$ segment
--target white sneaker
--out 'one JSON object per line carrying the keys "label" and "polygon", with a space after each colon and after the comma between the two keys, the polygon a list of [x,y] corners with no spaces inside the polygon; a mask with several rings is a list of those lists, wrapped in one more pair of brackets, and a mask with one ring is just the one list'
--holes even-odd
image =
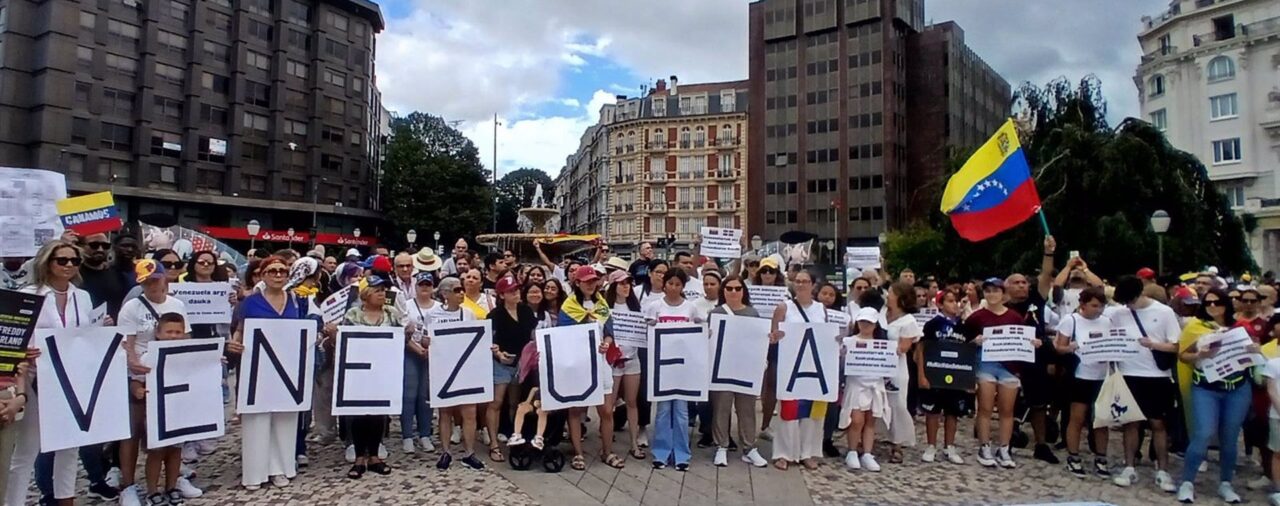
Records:
{"label": "white sneaker", "polygon": [[1121,473],[1112,480],[1115,485],[1122,487],[1128,487],[1135,483],[1138,479],[1135,467],[1129,466],[1123,469]]}
{"label": "white sneaker", "polygon": [[137,484],[133,484],[120,491],[119,500],[119,504],[122,506],[142,506],[139,498],[140,490]]}
{"label": "white sneaker", "polygon": [[181,459],[183,463],[195,463],[200,457],[194,442],[183,443],[181,454]]}
{"label": "white sneaker", "polygon": [[507,435],[500,433],[499,433],[497,437],[497,439],[500,444],[505,443],[509,440],[508,439]]}
{"label": "white sneaker", "polygon": [[1249,490],[1263,490],[1270,486],[1271,482],[1266,476],[1260,476],[1255,478],[1248,481],[1246,485]]}
{"label": "white sneaker", "polygon": [[713,462],[716,467],[727,467],[727,448],[718,448],[715,454],[714,460]]}
{"label": "white sneaker", "polygon": [[384,460],[387,458],[388,454],[386,447],[380,443],[378,449],[378,458]]}
{"label": "white sneaker", "polygon": [[461,428],[459,427],[452,431],[450,438],[450,442],[453,444],[460,444],[461,440]]}
{"label": "white sneaker", "polygon": [[297,455],[295,458],[295,462],[298,467],[305,467],[309,465],[309,457],[304,454],[302,455]]}
{"label": "white sneaker", "polygon": [[872,472],[880,472],[880,466],[872,454],[868,453],[863,453],[860,458],[860,463],[863,469]]}
{"label": "white sneaker", "polygon": [[845,460],[845,465],[848,469],[853,470],[857,470],[861,469],[861,463],[856,451],[852,450],[849,450],[846,455]]}
{"label": "white sneaker", "polygon": [[424,452],[431,453],[435,453],[436,449],[430,437],[419,437],[419,442]]}
{"label": "white sneaker", "polygon": [[107,473],[104,480],[108,486],[119,489],[121,475],[119,467],[112,467]]}
{"label": "white sneaker", "polygon": [[992,449],[989,443],[985,443],[978,449],[977,460],[979,464],[985,467],[995,467],[997,463]]}
{"label": "white sneaker", "polygon": [[946,446],[943,451],[945,457],[953,464],[960,465],[964,465],[964,460],[954,446]]}
{"label": "white sneaker", "polygon": [[270,480],[273,486],[278,487],[285,487],[290,484],[290,480],[286,476],[282,475],[275,475],[271,476]]}
{"label": "white sneaker", "polygon": [[932,445],[927,445],[924,450],[921,458],[923,462],[927,463],[931,463],[935,462],[936,458],[937,450],[936,446]]}
{"label": "white sneaker", "polygon": [[1012,469],[1016,467],[1016,464],[1013,460],[1008,446],[1004,446],[997,450],[996,460],[1000,467],[1008,469]]}
{"label": "white sneaker", "polygon": [[637,446],[641,448],[647,448],[650,446],[649,439],[647,433],[647,429],[640,432],[637,441]]}
{"label": "white sneaker", "polygon": [[1230,482],[1221,482],[1218,489],[1218,494],[1223,500],[1225,502],[1229,504],[1237,504],[1243,502],[1242,498],[1235,492]]}
{"label": "white sneaker", "polygon": [[478,439],[481,445],[486,446],[490,445],[490,437],[487,429],[481,429],[478,435]]}
{"label": "white sneaker", "polygon": [[766,467],[768,465],[768,461],[759,454],[758,449],[754,448],[741,457],[741,460],[755,467],[760,468]]}
{"label": "white sneaker", "polygon": [[207,440],[196,441],[196,449],[198,454],[202,456],[210,455],[216,452],[218,441],[215,439],[207,439]]}
{"label": "white sneaker", "polygon": [[186,464],[180,464],[179,475],[181,477],[190,479],[195,477],[196,473],[194,469],[190,466]]}
{"label": "white sneaker", "polygon": [[348,445],[345,450],[344,457],[347,463],[354,463],[356,457],[354,445]]}
{"label": "white sneaker", "polygon": [[1158,487],[1163,491],[1167,493],[1173,493],[1177,491],[1177,487],[1171,475],[1167,471],[1161,470],[1156,473],[1155,480]]}
{"label": "white sneaker", "polygon": [[1192,482],[1188,481],[1183,481],[1179,487],[1177,494],[1177,500],[1182,503],[1194,503],[1194,486]]}
{"label": "white sneaker", "polygon": [[180,477],[176,483],[176,487],[184,498],[189,499],[201,497],[203,495],[203,491],[192,484],[189,479]]}
{"label": "white sneaker", "polygon": [[407,439],[403,439],[402,448],[405,453],[411,455],[416,453],[416,449],[413,438],[409,438]]}
{"label": "white sneaker", "polygon": [[1273,493],[1268,496],[1268,501],[1270,506],[1280,506],[1280,493]]}
{"label": "white sneaker", "polygon": [[519,446],[526,443],[526,442],[522,435],[517,433],[512,435],[505,443],[509,446]]}

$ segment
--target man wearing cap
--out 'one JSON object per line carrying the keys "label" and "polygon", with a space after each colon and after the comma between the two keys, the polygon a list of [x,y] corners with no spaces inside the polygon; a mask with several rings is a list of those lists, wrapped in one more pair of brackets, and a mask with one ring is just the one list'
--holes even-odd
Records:
{"label": "man wearing cap", "polygon": [[1157,280],[1157,275],[1154,270],[1147,267],[1143,267],[1137,271],[1136,276],[1143,282],[1144,286],[1149,285],[1156,284]]}
{"label": "man wearing cap", "polygon": [[346,251],[345,260],[349,262],[360,262],[361,254],[357,248],[352,247]]}
{"label": "man wearing cap", "polygon": [[465,239],[459,238],[456,242],[453,248],[451,257],[445,261],[442,270],[445,276],[458,275],[460,272],[457,266],[457,260],[468,256],[469,245]]}

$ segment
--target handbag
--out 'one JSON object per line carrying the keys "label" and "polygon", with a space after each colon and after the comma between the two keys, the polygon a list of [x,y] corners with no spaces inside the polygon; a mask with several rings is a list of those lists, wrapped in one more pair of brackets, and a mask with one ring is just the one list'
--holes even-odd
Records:
{"label": "handbag", "polygon": [[1093,428],[1117,427],[1130,423],[1144,421],[1146,417],[1137,403],[1125,380],[1113,364],[1106,378],[1094,403],[1094,413]]}
{"label": "handbag", "polygon": [[[1166,371],[1171,369],[1177,364],[1177,357],[1176,353],[1157,350],[1151,350],[1152,357],[1158,368]],[[1138,315],[1134,309],[1130,308],[1131,314],[1143,337],[1148,337],[1145,329]]]}

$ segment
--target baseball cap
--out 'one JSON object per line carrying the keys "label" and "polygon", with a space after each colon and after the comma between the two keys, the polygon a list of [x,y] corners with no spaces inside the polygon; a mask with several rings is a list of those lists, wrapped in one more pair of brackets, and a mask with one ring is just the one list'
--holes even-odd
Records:
{"label": "baseball cap", "polygon": [[497,294],[504,294],[519,290],[520,286],[518,281],[511,276],[504,276],[496,283],[495,290]]}
{"label": "baseball cap", "polygon": [[617,283],[632,278],[628,271],[624,270],[615,270],[607,276],[607,281],[611,284]]}
{"label": "baseball cap", "polygon": [[771,268],[775,270],[779,270],[779,263],[772,255],[763,259],[759,263],[759,268],[763,269],[766,268]]}
{"label": "baseball cap", "polygon": [[360,253],[358,249],[354,248],[351,248],[347,250],[346,255],[347,258],[354,257],[358,258],[360,257]]}
{"label": "baseball cap", "polygon": [[390,281],[386,278],[375,274],[365,278],[365,283],[366,287],[386,287],[390,286]]}
{"label": "baseball cap", "polygon": [[879,321],[879,312],[875,309],[870,307],[860,308],[856,316],[855,321],[865,321],[875,323]]}
{"label": "baseball cap", "polygon": [[437,285],[437,279],[435,273],[432,271],[423,271],[418,273],[414,275],[415,284],[420,284],[427,283],[433,286]]}
{"label": "baseball cap", "polygon": [[1180,301],[1185,305],[1199,305],[1200,301],[1195,292],[1189,288],[1184,286],[1181,286],[1174,291],[1174,300]]}
{"label": "baseball cap", "polygon": [[1153,280],[1157,278],[1156,274],[1151,268],[1144,267],[1139,269],[1136,274],[1138,278],[1146,280]]}
{"label": "baseball cap", "polygon": [[143,259],[135,262],[135,282],[142,283],[148,279],[163,278],[165,274],[165,269],[159,262],[153,259]]}
{"label": "baseball cap", "polygon": [[574,281],[583,282],[593,281],[599,279],[599,273],[592,267],[588,265],[584,265],[578,267],[573,274]]}
{"label": "baseball cap", "polygon": [[996,277],[991,277],[983,281],[982,286],[984,290],[989,287],[997,287],[1004,291],[1005,283],[1003,279]]}
{"label": "baseball cap", "polygon": [[391,272],[393,268],[390,259],[382,255],[376,255],[367,259],[365,263],[361,265],[364,268],[379,272]]}

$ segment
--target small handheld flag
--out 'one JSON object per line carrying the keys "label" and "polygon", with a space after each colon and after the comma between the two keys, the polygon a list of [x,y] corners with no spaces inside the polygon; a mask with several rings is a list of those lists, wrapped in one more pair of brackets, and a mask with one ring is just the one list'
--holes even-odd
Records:
{"label": "small handheld flag", "polygon": [[1041,202],[1030,173],[1030,168],[1020,144],[1014,124],[1011,118],[948,180],[941,203],[941,211],[949,216],[959,236],[974,242],[982,241],[1019,224],[1039,212]]}
{"label": "small handheld flag", "polygon": [[83,236],[98,233],[112,232],[120,229],[123,224],[113,200],[112,192],[100,192],[61,200],[55,203],[64,228],[71,230]]}

